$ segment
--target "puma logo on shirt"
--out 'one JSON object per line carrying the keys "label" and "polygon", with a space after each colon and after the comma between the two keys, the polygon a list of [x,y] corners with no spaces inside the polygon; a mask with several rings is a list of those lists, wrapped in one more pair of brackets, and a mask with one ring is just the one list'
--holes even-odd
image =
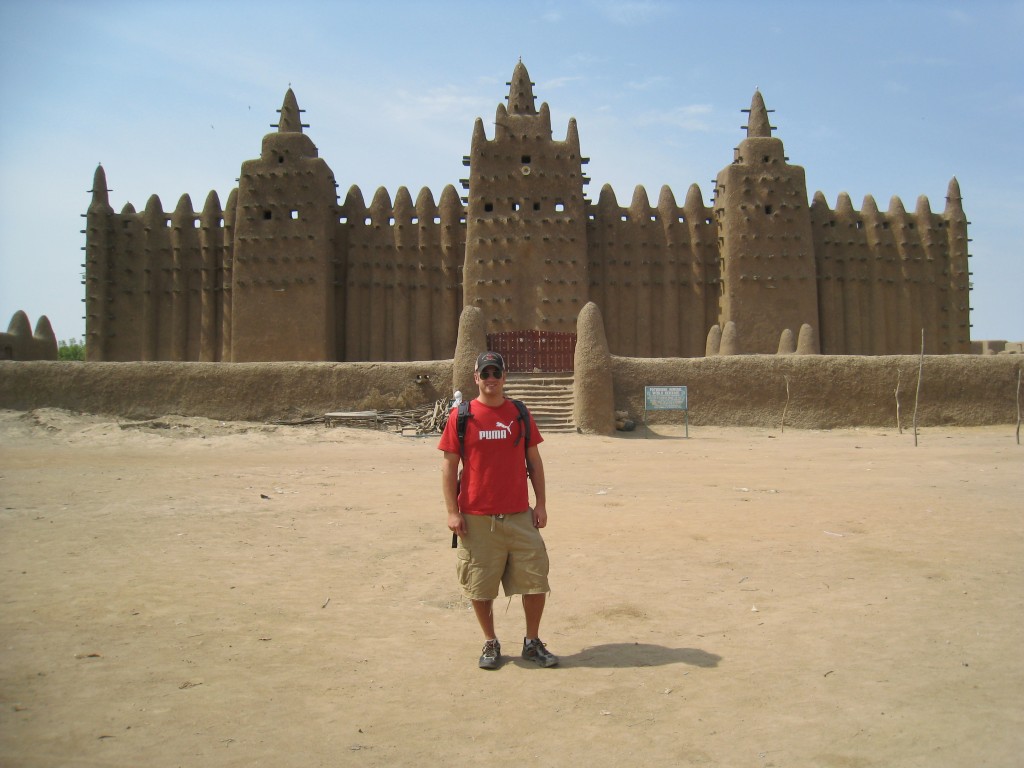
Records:
{"label": "puma logo on shirt", "polygon": [[501,422],[497,422],[496,425],[502,429],[486,430],[481,430],[479,433],[479,440],[499,440],[511,435],[511,425],[507,425]]}

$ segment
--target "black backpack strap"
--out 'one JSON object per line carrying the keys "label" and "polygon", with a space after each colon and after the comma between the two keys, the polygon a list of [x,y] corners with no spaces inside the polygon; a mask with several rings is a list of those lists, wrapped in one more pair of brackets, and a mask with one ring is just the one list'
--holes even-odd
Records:
{"label": "black backpack strap", "polygon": [[525,438],[526,447],[528,447],[531,435],[530,430],[530,421],[529,412],[526,406],[522,401],[510,398],[511,402],[515,405],[518,411],[518,419],[522,424],[518,435],[513,445],[518,445],[519,440]]}
{"label": "black backpack strap", "polygon": [[467,420],[473,416],[470,407],[470,401],[464,400],[458,404],[457,415],[456,428],[460,449],[460,456],[464,456],[464,449]]}
{"label": "black backpack strap", "polygon": [[[524,454],[528,449],[530,444],[531,434],[531,423],[529,411],[526,405],[522,401],[510,398],[515,405],[518,411],[518,419],[521,423],[520,431],[513,445],[517,445],[520,439],[524,439]],[[531,467],[527,456],[526,463],[528,476],[531,472]]]}

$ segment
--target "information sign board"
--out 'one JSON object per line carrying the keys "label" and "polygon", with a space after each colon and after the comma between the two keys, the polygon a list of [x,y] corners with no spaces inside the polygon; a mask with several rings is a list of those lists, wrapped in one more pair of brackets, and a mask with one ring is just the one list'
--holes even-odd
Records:
{"label": "information sign board", "polygon": [[687,410],[687,386],[646,386],[645,391],[645,410]]}
{"label": "information sign board", "polygon": [[645,431],[649,434],[647,427],[647,411],[684,410],[686,429],[685,434],[688,438],[688,417],[687,386],[645,386],[645,412],[644,417]]}

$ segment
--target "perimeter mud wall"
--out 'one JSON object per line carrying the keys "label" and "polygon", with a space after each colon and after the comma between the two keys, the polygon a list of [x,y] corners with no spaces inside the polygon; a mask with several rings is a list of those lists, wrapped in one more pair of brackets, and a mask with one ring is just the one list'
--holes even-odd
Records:
{"label": "perimeter mud wall", "polygon": [[[182,363],[160,362],[90,363],[39,361],[0,361],[0,409],[29,410],[46,407],[135,418],[177,415],[248,421],[292,420],[337,411],[427,408],[452,393],[453,361],[394,363]],[[611,374],[616,409],[625,411],[640,424],[644,417],[644,386],[687,385],[691,425],[781,427],[785,414],[785,426],[808,429],[867,426],[896,427],[897,385],[903,426],[912,424],[920,358],[916,356],[860,357],[842,356],[748,355],[730,357],[649,359],[612,357]],[[1019,360],[1011,356],[942,355],[924,357],[918,416],[919,426],[965,426],[1016,423]],[[650,424],[683,423],[684,413],[667,411],[649,414]]]}
{"label": "perimeter mud wall", "polygon": [[29,410],[45,407],[134,418],[153,418],[166,415],[197,416],[222,420],[259,421],[293,420],[334,411],[399,410],[426,406],[451,395],[452,367],[451,361],[395,363],[184,363],[162,362],[85,363],[61,362],[0,362],[0,409]]}
{"label": "perimeter mud wall", "polygon": [[[785,413],[785,426],[809,429],[869,426],[896,427],[897,384],[899,388],[900,417],[903,427],[912,425],[920,356],[850,356],[757,355],[681,359],[612,358],[616,410],[626,410],[639,425],[644,417],[644,386],[687,385],[690,425],[781,427]],[[960,355],[924,356],[918,413],[918,426],[967,426],[1016,423],[1016,393],[1020,361],[1007,358]],[[648,413],[648,423],[683,423],[683,412],[664,411]]]}

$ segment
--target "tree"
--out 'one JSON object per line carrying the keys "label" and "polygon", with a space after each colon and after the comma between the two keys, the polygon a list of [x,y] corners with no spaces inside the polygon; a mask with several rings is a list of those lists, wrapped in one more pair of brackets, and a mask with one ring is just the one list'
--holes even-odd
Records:
{"label": "tree", "polygon": [[58,359],[64,361],[85,361],[85,340],[72,338],[67,340],[62,340],[58,342]]}

